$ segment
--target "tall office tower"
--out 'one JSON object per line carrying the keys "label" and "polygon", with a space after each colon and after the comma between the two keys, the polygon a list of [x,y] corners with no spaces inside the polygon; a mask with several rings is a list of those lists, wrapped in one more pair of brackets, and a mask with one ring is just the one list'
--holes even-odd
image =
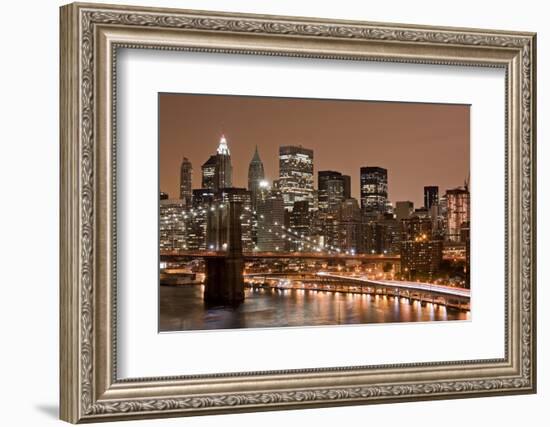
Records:
{"label": "tall office tower", "polygon": [[363,238],[361,222],[361,213],[358,201],[353,198],[349,198],[341,203],[340,210],[340,220],[339,243],[338,247],[345,252],[358,253],[363,252]]}
{"label": "tall office tower", "polygon": [[221,189],[226,188],[232,187],[232,169],[230,152],[228,147],[227,140],[223,134],[220,139],[216,154],[216,160],[214,178],[214,190],[217,191]]}
{"label": "tall office tower", "polygon": [[290,214],[289,223],[290,221],[290,228],[295,236],[290,236],[291,239],[290,250],[295,251],[300,250],[304,250],[304,242],[309,235],[311,227],[311,215],[309,207],[309,203],[306,199],[302,201],[296,201],[293,206],[293,210]]}
{"label": "tall office tower", "polygon": [[253,239],[252,220],[253,219],[252,210],[251,193],[244,188],[239,188],[231,187],[220,189],[218,194],[219,202],[225,205],[232,201],[240,202],[242,207],[240,216],[241,226],[241,231],[242,249],[245,251],[252,251],[254,247]]}
{"label": "tall office tower", "polygon": [[351,177],[348,175],[342,175],[343,182],[344,186],[344,200],[347,200],[352,198],[351,195]]}
{"label": "tall office tower", "polygon": [[427,210],[431,210],[432,206],[437,205],[439,202],[439,187],[437,186],[425,186],[424,189],[424,206]]}
{"label": "tall office tower", "polygon": [[180,169],[180,199],[184,200],[187,206],[191,206],[192,196],[192,165],[190,161],[184,156]]}
{"label": "tall office tower", "polygon": [[310,204],[310,209],[313,205],[314,190],[313,169],[313,150],[308,149],[301,146],[281,146],[279,150],[279,178],[277,182],[277,188],[281,191],[284,201],[285,209],[291,212],[295,201],[307,200]]}
{"label": "tall office tower", "polygon": [[397,201],[396,204],[395,210],[396,218],[398,221],[408,218],[413,214],[414,210],[414,206],[413,202],[409,201]]}
{"label": "tall office tower", "polygon": [[388,189],[387,170],[380,167],[361,167],[360,172],[360,186],[361,208],[366,211],[383,213],[386,211],[386,207],[388,195]]}
{"label": "tall office tower", "polygon": [[216,156],[212,155],[201,167],[202,171],[202,188],[207,189],[214,190],[215,185],[214,184],[216,165]]}
{"label": "tall office tower", "polygon": [[340,172],[333,171],[327,170],[329,171],[318,171],[318,197],[319,209],[323,211],[328,211],[335,212],[339,209],[341,204],[346,198],[346,184],[349,188],[349,176],[342,175]]}
{"label": "tall office tower", "polygon": [[161,250],[182,249],[187,249],[188,231],[185,224],[186,206],[184,201],[180,199],[160,199],[159,216],[159,246]]}
{"label": "tall office tower", "polygon": [[283,195],[277,190],[262,190],[262,198],[258,201],[257,210],[258,225],[257,234],[257,246],[260,251],[284,251],[286,243],[280,231],[280,226],[284,224],[285,216],[285,209]]}
{"label": "tall office tower", "polygon": [[447,237],[449,241],[456,242],[461,241],[461,231],[462,224],[470,221],[470,195],[467,188],[457,188],[446,191],[447,207]]}
{"label": "tall office tower", "polygon": [[258,200],[260,196],[260,187],[265,178],[264,168],[263,163],[260,159],[257,146],[256,146],[254,154],[252,159],[249,165],[248,176],[248,190],[251,192],[252,204],[253,209],[256,210]]}

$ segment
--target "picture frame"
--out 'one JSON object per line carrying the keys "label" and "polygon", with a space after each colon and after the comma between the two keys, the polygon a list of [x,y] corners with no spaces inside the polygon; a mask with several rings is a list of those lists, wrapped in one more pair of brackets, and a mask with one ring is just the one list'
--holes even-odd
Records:
{"label": "picture frame", "polygon": [[[72,423],[320,407],[526,393],[536,393],[536,37],[534,33],[345,21],[77,3],[63,6],[60,11],[60,138],[61,150],[60,259],[60,418]],[[117,329],[117,261],[121,248],[117,246],[117,185],[117,83],[117,52],[121,49],[141,49],[306,58],[385,62],[401,64],[426,64],[499,68],[505,71],[504,166],[505,199],[504,262],[504,358],[402,363],[355,366],[315,367],[281,370],[119,379],[117,352],[121,338]]]}

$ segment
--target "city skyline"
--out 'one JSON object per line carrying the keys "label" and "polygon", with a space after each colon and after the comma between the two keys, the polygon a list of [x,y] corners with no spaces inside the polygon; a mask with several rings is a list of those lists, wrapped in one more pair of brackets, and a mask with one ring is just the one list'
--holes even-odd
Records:
{"label": "city skyline", "polygon": [[[201,188],[201,168],[218,146],[221,136],[225,135],[231,154],[233,169],[233,187],[247,188],[248,167],[257,146],[265,169],[265,176],[271,185],[278,177],[279,147],[286,145],[301,145],[314,151],[314,188],[318,188],[317,175],[320,170],[332,170],[351,176],[351,196],[359,200],[359,175],[361,167],[376,166],[388,169],[388,199],[394,206],[396,201],[411,200],[417,208],[424,205],[423,187],[437,185],[443,191],[462,185],[469,174],[469,106],[441,104],[410,104],[364,101],[339,101],[199,95],[161,94],[159,98],[160,190],[169,194],[171,198],[179,197],[179,169],[185,156],[193,165],[192,189]],[[352,122],[360,113],[365,119],[353,125],[354,129],[345,129],[338,141],[326,127],[315,126],[332,113],[336,121]],[[368,125],[371,133],[364,146],[366,154],[360,157],[355,151],[347,153],[345,147],[365,138]],[[276,124],[285,125],[281,132],[268,133]],[[418,144],[403,144],[405,130],[409,139]],[[286,128],[294,128],[295,140],[283,135],[291,132]],[[258,115],[262,120],[251,120]],[[263,139],[256,136],[265,132]],[[216,129],[216,121],[222,129]]]}

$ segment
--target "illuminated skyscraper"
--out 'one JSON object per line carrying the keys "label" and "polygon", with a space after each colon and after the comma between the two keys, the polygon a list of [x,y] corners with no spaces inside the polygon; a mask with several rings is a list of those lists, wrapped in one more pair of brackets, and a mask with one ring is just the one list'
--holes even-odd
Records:
{"label": "illuminated skyscraper", "polygon": [[186,206],[190,206],[192,198],[192,165],[190,161],[184,156],[180,169],[180,199],[185,202]]}
{"label": "illuminated skyscraper", "polygon": [[219,190],[223,188],[227,188],[232,187],[232,173],[231,158],[229,148],[227,144],[227,140],[223,134],[220,139],[219,145],[217,149],[216,158],[215,170],[214,177],[214,190]]}
{"label": "illuminated skyscraper", "polygon": [[285,209],[292,211],[294,202],[304,200],[309,202],[309,207],[313,206],[314,185],[313,174],[313,150],[308,149],[301,146],[281,146],[279,150],[279,178],[276,184],[283,196]]}
{"label": "illuminated skyscraper", "polygon": [[256,209],[258,200],[260,196],[260,187],[262,182],[265,178],[264,167],[259,155],[257,145],[252,159],[249,165],[248,176],[248,189],[251,193],[252,205],[253,209]]}
{"label": "illuminated skyscraper", "polygon": [[333,212],[337,211],[343,201],[350,198],[350,177],[335,171],[318,171],[318,193],[319,209],[325,211],[329,210]]}
{"label": "illuminated skyscraper", "polygon": [[174,249],[178,250],[187,249],[187,236],[188,232],[185,225],[186,206],[184,201],[180,199],[161,199],[159,209],[159,247],[161,250]]}
{"label": "illuminated skyscraper", "polygon": [[360,172],[360,185],[361,207],[364,211],[384,213],[386,209],[388,194],[388,189],[387,170],[380,167],[361,167]]}
{"label": "illuminated skyscraper", "polygon": [[447,236],[449,241],[457,242],[461,241],[461,228],[463,224],[470,221],[470,198],[469,191],[465,188],[457,188],[446,191],[447,209]]}
{"label": "illuminated skyscraper", "polygon": [[201,167],[202,171],[202,188],[207,189],[214,190],[214,181],[216,165],[216,156],[212,155]]}

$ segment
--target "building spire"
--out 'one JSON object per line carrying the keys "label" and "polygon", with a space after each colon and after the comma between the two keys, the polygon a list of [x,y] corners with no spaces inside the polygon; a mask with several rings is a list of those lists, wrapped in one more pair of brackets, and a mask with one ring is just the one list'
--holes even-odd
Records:
{"label": "building spire", "polygon": [[230,155],[230,152],[228,146],[227,141],[224,134],[223,133],[220,139],[219,145],[217,149],[217,153],[221,155]]}
{"label": "building spire", "polygon": [[258,148],[257,144],[255,147],[255,151],[251,162],[261,162],[261,160],[259,156]]}

